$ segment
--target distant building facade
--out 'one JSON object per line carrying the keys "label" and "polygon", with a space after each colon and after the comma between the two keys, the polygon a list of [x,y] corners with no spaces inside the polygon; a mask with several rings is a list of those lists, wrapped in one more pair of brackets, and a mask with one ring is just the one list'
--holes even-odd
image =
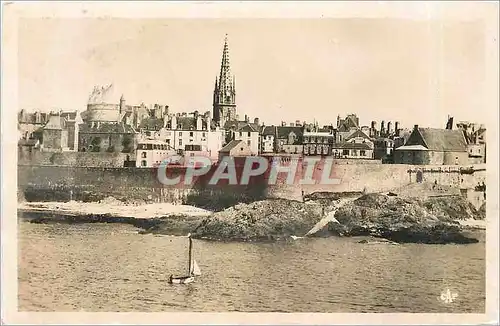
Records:
{"label": "distant building facade", "polygon": [[140,140],[137,145],[136,156],[136,167],[152,167],[159,166],[162,161],[169,157],[173,157],[176,153],[176,151],[170,148],[170,146],[165,142],[157,140]]}
{"label": "distant building facade", "polygon": [[350,135],[345,137],[343,141],[334,144],[332,154],[335,158],[358,159],[373,159],[373,153],[374,145],[370,138],[360,129],[353,131]]}
{"label": "distant building facade", "polygon": [[303,134],[303,154],[307,156],[329,156],[332,154],[332,150],[335,140],[335,136],[333,128],[319,128],[316,124],[315,126],[309,127],[305,126]]}
{"label": "distant building facade", "polygon": [[464,165],[469,163],[469,158],[467,150],[467,143],[462,131],[457,130],[430,128],[420,128],[416,124],[404,146],[398,147],[394,152],[394,162],[398,164],[413,164],[420,165],[424,164],[435,165]]}
{"label": "distant building facade", "polygon": [[251,149],[244,140],[232,140],[222,148],[219,152],[219,160],[221,160],[225,157],[227,156],[234,157],[239,157],[252,156],[257,155],[253,153]]}

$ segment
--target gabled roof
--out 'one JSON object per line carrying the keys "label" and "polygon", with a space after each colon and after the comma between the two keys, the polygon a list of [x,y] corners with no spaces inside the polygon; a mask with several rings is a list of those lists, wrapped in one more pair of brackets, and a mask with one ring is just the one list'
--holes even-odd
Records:
{"label": "gabled roof", "polygon": [[[187,116],[179,116],[181,117],[176,117],[177,130],[197,130],[197,120],[195,117]],[[205,119],[203,119],[200,115],[202,123],[202,129],[206,129],[207,125],[207,123]]]}
{"label": "gabled roof", "polygon": [[364,132],[358,129],[359,130],[357,130],[346,138],[345,140],[347,141],[351,139],[359,137],[367,139],[370,139]]}
{"label": "gabled roof", "polygon": [[261,134],[264,136],[271,135],[275,136],[275,128],[277,127],[271,126],[263,126],[261,130]]}
{"label": "gabled roof", "polygon": [[44,130],[60,130],[65,129],[66,125],[65,126],[66,119],[58,115],[50,115],[47,123],[44,127]]}
{"label": "gabled roof", "polygon": [[254,123],[243,121],[229,120],[231,121],[226,121],[223,127],[226,130],[233,129],[236,131],[240,131],[238,130],[244,127],[244,126],[249,125],[255,130],[253,131],[258,131],[259,129],[259,125]]}
{"label": "gabled roof", "polygon": [[[433,151],[456,152],[467,152],[467,145],[465,137],[462,130],[455,130],[431,128],[418,128],[416,131],[415,129],[408,139],[405,145],[422,145],[428,149]],[[420,138],[424,141],[421,144]]]}
{"label": "gabled roof", "polygon": [[425,147],[421,145],[409,145],[407,146],[401,146],[395,149],[396,150],[398,151],[403,150],[414,150],[427,151],[429,150]]}
{"label": "gabled roof", "polygon": [[251,126],[253,125],[248,124],[244,126],[237,130],[239,132],[257,132],[258,130],[259,129],[255,129]]}
{"label": "gabled roof", "polygon": [[[163,119],[151,118],[144,118],[139,125],[139,129],[154,130],[156,131],[162,129],[163,127]],[[128,112],[127,114],[129,115],[132,113]]]}
{"label": "gabled roof", "polygon": [[224,153],[228,153],[233,149],[240,145],[245,145],[246,147],[246,143],[242,140],[232,140],[227,144],[220,150],[218,151]]}

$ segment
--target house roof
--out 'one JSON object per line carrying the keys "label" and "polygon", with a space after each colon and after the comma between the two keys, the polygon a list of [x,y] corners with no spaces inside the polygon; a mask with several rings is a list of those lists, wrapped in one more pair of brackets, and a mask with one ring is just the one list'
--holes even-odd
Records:
{"label": "house roof", "polygon": [[401,146],[395,149],[396,150],[416,150],[427,151],[429,150],[425,147],[421,145],[404,145],[406,146]]}
{"label": "house roof", "polygon": [[238,129],[240,129],[246,126],[246,125],[250,125],[254,130],[254,131],[258,131],[259,129],[259,125],[254,123],[243,121],[238,121],[232,120],[234,121],[226,121],[223,127],[225,130],[233,129],[236,131],[241,131]]}
{"label": "house roof", "polygon": [[357,128],[359,127],[355,119],[355,116],[353,115],[348,115],[345,119],[341,119],[340,121],[340,125],[338,128],[339,131],[343,131],[342,132],[351,130],[353,128]]}
{"label": "house roof", "polygon": [[265,136],[270,135],[275,135],[275,128],[277,127],[271,126],[263,126],[261,130],[261,134]]}
{"label": "house roof", "polygon": [[159,129],[163,128],[163,119],[151,118],[146,118],[142,120],[139,125],[139,128],[149,130],[161,130]]}
{"label": "house roof", "polygon": [[60,116],[61,115],[52,115],[50,116],[49,116],[47,124],[44,126],[44,130],[61,130],[65,128],[66,127],[65,124],[66,120],[65,118]]}
{"label": "house roof", "polygon": [[287,138],[288,138],[289,134],[292,132],[299,138],[303,136],[303,129],[302,127],[282,126],[278,126],[277,129],[278,134],[277,137],[278,139]]}
{"label": "house roof", "polygon": [[121,123],[101,123],[98,128],[96,124],[92,129],[92,126],[88,124],[83,124],[79,125],[79,133],[108,133],[113,134],[111,133],[126,134],[132,134],[136,132],[131,126]]}
{"label": "house roof", "polygon": [[[460,130],[439,129],[435,128],[418,128],[418,130],[425,142],[425,144],[419,144],[424,146],[430,150],[437,151],[444,151],[463,152],[467,151],[467,145],[465,137],[462,131]],[[406,145],[420,145],[412,143],[404,144]],[[412,139],[410,138],[408,142]]]}
{"label": "house roof", "polygon": [[224,153],[229,153],[232,149],[236,148],[238,145],[242,144],[246,145],[246,143],[242,140],[232,140],[222,148],[222,149],[218,151]]}
{"label": "house roof", "polygon": [[258,130],[259,129],[255,129],[251,126],[253,125],[248,124],[244,126],[237,130],[237,131],[244,132],[257,132]]}
{"label": "house roof", "polygon": [[351,139],[359,137],[367,139],[370,139],[364,132],[358,129],[350,135],[345,139],[346,141]]}
{"label": "house roof", "polygon": [[[177,130],[197,130],[197,120],[198,119],[193,116],[179,116],[181,117],[176,117]],[[207,121],[201,116],[199,116],[203,119],[201,119],[202,125],[202,129],[206,129],[207,127]],[[212,128],[213,124],[211,124]]]}

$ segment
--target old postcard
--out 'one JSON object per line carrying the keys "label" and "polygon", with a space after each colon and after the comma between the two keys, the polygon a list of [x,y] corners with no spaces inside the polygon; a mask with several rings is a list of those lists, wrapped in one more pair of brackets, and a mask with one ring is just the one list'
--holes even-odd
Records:
{"label": "old postcard", "polygon": [[222,2],[212,3],[190,2],[38,3],[4,2],[2,8],[2,322],[6,324],[102,323],[168,324],[498,324],[498,2],[320,2]]}

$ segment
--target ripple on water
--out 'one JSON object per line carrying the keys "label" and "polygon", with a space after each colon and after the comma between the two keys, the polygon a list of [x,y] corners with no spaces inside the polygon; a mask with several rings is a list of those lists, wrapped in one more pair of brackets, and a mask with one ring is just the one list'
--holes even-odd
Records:
{"label": "ripple on water", "polygon": [[[188,285],[171,285],[166,282],[170,274],[183,274],[186,268],[187,243],[185,237],[166,236],[153,237],[137,234],[137,229],[129,225],[110,224],[40,225],[20,222],[19,227],[19,306],[22,311],[182,311],[355,312],[484,312],[485,288],[485,243],[460,246],[436,246],[408,244],[398,246],[358,244],[356,239],[303,239],[299,242],[271,244],[243,243],[225,243],[194,241],[194,255],[204,274],[195,283]],[[459,292],[457,304],[445,304],[438,299],[446,288]]]}

